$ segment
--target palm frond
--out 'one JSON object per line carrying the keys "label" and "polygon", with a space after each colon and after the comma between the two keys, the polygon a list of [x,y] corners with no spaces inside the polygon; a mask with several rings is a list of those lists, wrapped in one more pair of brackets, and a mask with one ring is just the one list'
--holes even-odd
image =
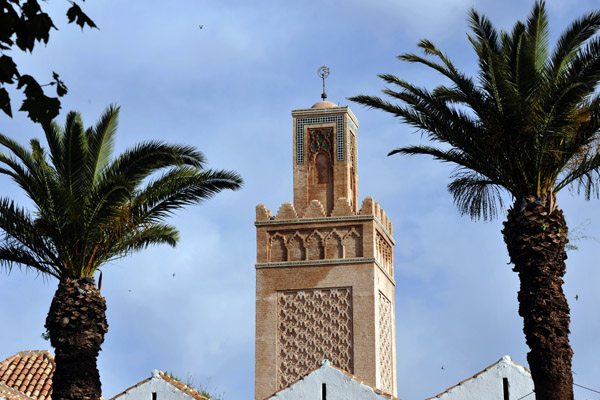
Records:
{"label": "palm frond", "polygon": [[527,20],[527,35],[529,39],[531,49],[528,53],[532,56],[532,65],[536,71],[540,71],[545,67],[548,55],[548,38],[549,34],[547,17],[544,0],[535,3],[531,14]]}
{"label": "palm frond", "polygon": [[490,20],[486,17],[480,14],[473,8],[468,11],[468,17],[469,25],[478,40],[479,43],[485,43],[487,48],[492,51],[497,53],[500,52],[500,37]]}
{"label": "palm frond", "polygon": [[43,128],[47,142],[49,147],[49,151],[52,163],[62,176],[66,175],[66,171],[64,170],[65,164],[64,158],[66,154],[65,147],[65,137],[64,130],[54,121],[49,123],[43,124]]}
{"label": "palm frond", "polygon": [[451,177],[452,181],[448,186],[448,190],[452,195],[455,203],[459,211],[462,215],[469,215],[472,219],[494,220],[498,215],[498,213],[504,210],[504,206],[501,194],[501,187],[484,176],[476,173],[460,171]]}
{"label": "palm frond", "polygon": [[25,248],[11,245],[0,245],[0,266],[4,267],[10,272],[15,265],[19,267],[24,267],[32,270],[39,274],[52,276],[60,280],[62,273],[55,268],[50,264],[44,264],[37,259],[30,250]]}
{"label": "palm frond", "polygon": [[545,1],[538,0],[526,21],[516,23],[510,32],[498,32],[487,18],[474,10],[469,11],[470,34],[468,38],[478,58],[478,78],[476,82],[459,71],[444,53],[428,40],[419,41],[418,46],[426,55],[420,56],[410,53],[399,56],[400,61],[420,64],[448,78],[451,83],[430,89],[418,87],[395,75],[387,74],[378,75],[390,86],[381,91],[390,99],[363,95],[351,97],[352,101],[390,113],[415,128],[428,140],[442,146],[408,146],[393,150],[390,154],[427,154],[440,161],[453,163],[460,168],[449,187],[461,212],[484,219],[498,215],[488,204],[498,204],[500,187],[517,199],[527,196],[553,195],[566,186],[577,183],[587,197],[599,193],[600,180],[598,176],[600,132],[597,122],[600,108],[599,89],[600,81],[600,12],[589,13],[573,23],[560,37],[554,51],[550,51],[548,40],[548,24]]}
{"label": "palm frond", "polygon": [[197,168],[203,168],[205,161],[203,154],[191,146],[172,145],[168,145],[158,141],[150,141],[136,145],[133,149],[126,151],[111,162],[103,171],[103,175],[107,176],[114,175],[121,175],[127,178],[133,186],[137,186],[145,179],[153,173],[161,169],[173,166],[188,165]]}
{"label": "palm frond", "polygon": [[[453,100],[471,107],[476,114],[481,114],[485,113],[485,100],[477,89],[475,84],[470,78],[459,72],[449,58],[438,49],[433,43],[428,40],[422,40],[418,45],[426,54],[435,56],[441,60],[442,64],[435,63],[425,58],[412,54],[405,54],[397,57],[401,60],[413,63],[419,63],[439,72],[451,80],[456,87],[454,90],[455,95]],[[397,78],[392,75],[385,74],[380,76],[385,80],[391,78],[390,84]]]}
{"label": "palm frond", "polygon": [[[11,177],[33,201],[35,208],[32,214],[7,199],[0,199],[0,230],[3,234],[3,241],[0,245],[0,264],[9,270],[15,265],[20,265],[57,278],[91,276],[102,264],[151,245],[164,243],[174,246],[179,238],[176,228],[163,222],[172,212],[187,205],[199,203],[226,189],[237,190],[243,182],[237,173],[229,171],[204,169],[205,159],[201,152],[190,146],[172,145],[156,141],[142,143],[112,159],[119,109],[111,105],[95,126],[85,129],[80,114],[70,111],[63,128],[53,123],[43,125],[49,150],[49,155],[37,139],[30,140],[31,152],[5,135],[0,135],[0,144],[8,150],[0,153],[0,173]],[[162,176],[152,179],[155,174],[161,172]]]}
{"label": "palm frond", "polygon": [[35,176],[13,157],[8,156],[0,153],[0,163],[6,165],[7,168],[0,167],[0,173],[8,176],[14,180],[25,192],[27,196],[34,200],[40,199],[43,195],[40,191],[40,183]]}
{"label": "palm frond", "polygon": [[89,147],[89,166],[91,177],[91,182],[97,182],[101,173],[110,162],[110,158],[113,152],[115,135],[118,125],[118,117],[120,108],[115,106],[110,106],[101,117],[97,124],[93,127],[88,128],[86,135],[88,139]]}
{"label": "palm frond", "polygon": [[35,161],[31,153],[24,147],[17,142],[6,136],[0,133],[0,145],[5,146],[27,169],[31,170],[35,170],[36,166]]}
{"label": "palm frond", "polygon": [[179,240],[179,231],[173,226],[166,224],[153,224],[143,227],[145,228],[137,232],[132,232],[130,236],[125,238],[118,243],[118,247],[114,249],[114,254],[127,254],[134,251],[138,251],[154,245],[166,244],[174,248]]}
{"label": "palm frond", "polygon": [[68,113],[64,129],[64,140],[65,144],[63,165],[64,171],[59,176],[64,182],[75,202],[84,195],[82,191],[86,186],[86,162],[88,158],[88,145],[82,120],[80,114],[73,111]]}
{"label": "palm frond", "polygon": [[579,163],[575,169],[569,173],[565,179],[560,182],[560,188],[564,187],[572,183],[576,183],[577,191],[578,194],[583,192],[586,199],[588,200],[593,197],[600,198],[600,154],[593,155],[594,156]]}
{"label": "palm frond", "polygon": [[0,201],[0,228],[3,232],[3,240],[6,253],[10,249],[14,249],[17,254],[15,257],[25,257],[21,254],[28,251],[30,254],[28,266],[35,268],[42,265],[41,273],[47,273],[47,269],[54,269],[48,265],[55,266],[59,264],[55,254],[55,249],[52,241],[48,240],[45,230],[45,226],[36,221],[22,208],[17,207],[12,200],[3,197]]}
{"label": "palm frond", "polygon": [[579,50],[585,42],[600,30],[600,11],[595,11],[573,21],[569,27],[562,33],[558,40],[550,60],[551,81],[556,81],[556,80],[570,63]]}
{"label": "palm frond", "polygon": [[140,217],[141,221],[154,223],[163,219],[177,210],[187,205],[196,204],[209,199],[221,191],[226,189],[235,190],[240,189],[242,182],[241,177],[232,171],[214,170],[198,171],[190,167],[183,166],[173,169],[150,183],[142,190],[135,195],[132,201],[133,213]]}

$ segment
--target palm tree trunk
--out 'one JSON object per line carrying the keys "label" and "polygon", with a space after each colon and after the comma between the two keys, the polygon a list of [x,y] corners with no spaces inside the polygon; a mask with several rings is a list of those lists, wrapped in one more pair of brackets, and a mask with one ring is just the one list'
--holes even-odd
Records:
{"label": "palm tree trunk", "polygon": [[565,261],[566,259],[567,227],[562,211],[554,207],[555,199],[544,196],[537,198],[530,196],[526,199],[515,202],[513,208],[509,210],[503,233],[511,261],[514,265],[513,270],[519,274],[520,282],[520,290],[518,295],[519,313],[523,318],[526,341],[531,350],[528,354],[528,360],[535,388],[536,400],[573,400],[572,357],[573,352],[569,343],[570,309],[562,289],[563,277],[566,271]]}
{"label": "palm tree trunk", "polygon": [[99,373],[97,367],[97,358],[108,327],[105,315],[106,307],[105,301],[91,278],[75,279],[66,278],[60,282],[52,302],[46,321],[46,326],[51,344],[55,350],[55,356],[56,366],[53,377],[52,390],[52,400],[58,400],[77,399],[96,400],[101,397],[101,385]]}

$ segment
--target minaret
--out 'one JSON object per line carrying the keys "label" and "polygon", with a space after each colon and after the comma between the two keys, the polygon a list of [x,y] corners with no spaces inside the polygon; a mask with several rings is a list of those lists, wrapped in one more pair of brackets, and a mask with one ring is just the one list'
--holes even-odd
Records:
{"label": "minaret", "polygon": [[293,157],[294,203],[284,203],[275,216],[261,203],[256,208],[257,248],[256,281],[256,340],[255,399],[263,399],[286,387],[313,369],[318,368],[323,359],[389,394],[397,395],[395,331],[393,249],[394,243],[392,226],[382,208],[369,196],[358,207],[357,138],[358,121],[348,106],[340,107],[328,101],[321,101],[309,108],[292,111],[294,152]]}

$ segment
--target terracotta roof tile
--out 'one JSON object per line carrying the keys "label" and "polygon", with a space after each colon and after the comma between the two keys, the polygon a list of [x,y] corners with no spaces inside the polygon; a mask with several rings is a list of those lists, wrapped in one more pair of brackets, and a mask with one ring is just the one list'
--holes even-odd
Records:
{"label": "terracotta roof tile", "polygon": [[161,371],[159,371],[159,376],[164,380],[176,387],[183,392],[197,400],[207,400],[207,398],[203,396],[196,390],[191,388],[182,382],[176,380],[166,375]]}
{"label": "terracotta roof tile", "polygon": [[0,383],[0,398],[10,400],[31,400],[31,398],[16,390],[2,383]]}
{"label": "terracotta roof tile", "polygon": [[34,351],[23,351],[0,362],[0,383],[27,396],[22,398],[32,398],[36,400],[50,400],[52,377],[55,365],[54,357],[48,350],[36,350]]}

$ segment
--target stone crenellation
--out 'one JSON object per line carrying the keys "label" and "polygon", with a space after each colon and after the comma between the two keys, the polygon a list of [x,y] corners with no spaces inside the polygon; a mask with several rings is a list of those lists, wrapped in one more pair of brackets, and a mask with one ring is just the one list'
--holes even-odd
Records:
{"label": "stone crenellation", "polygon": [[324,218],[326,217],[326,213],[324,208],[320,201],[316,200],[312,200],[304,213],[303,218]]}
{"label": "stone crenellation", "polygon": [[277,213],[275,217],[275,220],[293,220],[298,219],[298,216],[296,211],[292,203],[288,202],[282,204]]}
{"label": "stone crenellation", "polygon": [[[312,200],[303,214],[299,214],[293,204],[290,202],[283,203],[274,217],[272,213],[265,205],[259,203],[256,207],[256,221],[260,222],[273,220],[284,221],[313,218],[326,218],[325,209],[319,200]],[[356,213],[353,212],[349,202],[346,198],[340,198],[336,200],[333,210],[330,216],[335,217],[362,215],[373,215],[381,224],[390,236],[393,236],[393,225],[380,205],[370,196],[367,196],[363,201],[360,211]]]}
{"label": "stone crenellation", "polygon": [[393,224],[389,220],[385,212],[375,200],[371,196],[367,196],[363,201],[359,214],[362,215],[374,215],[384,227],[390,236],[393,236]]}

